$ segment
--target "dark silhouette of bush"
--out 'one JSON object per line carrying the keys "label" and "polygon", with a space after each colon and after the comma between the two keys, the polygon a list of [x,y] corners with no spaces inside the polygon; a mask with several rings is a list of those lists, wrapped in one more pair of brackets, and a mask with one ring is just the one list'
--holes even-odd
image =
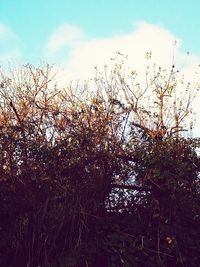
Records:
{"label": "dark silhouette of bush", "polygon": [[[158,89],[158,78],[154,76],[153,92],[159,101],[155,104],[154,114],[150,114],[151,110],[140,104],[146,90],[137,94],[116,69],[111,80],[100,75],[96,81],[96,92],[89,92],[90,88],[80,85],[75,93],[73,86],[62,90],[53,85],[50,67],[36,68],[31,65],[23,66],[19,73],[14,72],[7,75],[1,74],[0,103],[0,204],[0,265],[16,267],[57,266],[91,267],[144,266],[198,266],[200,259],[200,194],[198,177],[200,165],[192,140],[181,138],[182,122],[189,111],[189,105],[178,107],[178,102],[174,103],[175,115],[167,114],[164,104],[169,105],[166,99],[176,88],[174,80],[175,73],[171,74],[165,83],[163,76],[158,77],[165,87]],[[169,115],[173,121],[171,125],[163,125]]]}

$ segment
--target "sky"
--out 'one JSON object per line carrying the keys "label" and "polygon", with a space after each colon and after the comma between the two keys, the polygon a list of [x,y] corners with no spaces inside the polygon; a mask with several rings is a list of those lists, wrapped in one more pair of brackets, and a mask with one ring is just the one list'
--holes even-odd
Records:
{"label": "sky", "polygon": [[[47,44],[50,40],[52,34],[59,30],[64,24],[75,28],[71,29],[71,36],[67,37],[69,42],[80,38],[84,38],[88,40],[96,39],[111,38],[115,36],[122,36],[134,32],[137,22],[144,22],[155,25],[167,30],[173,35],[182,40],[182,45],[181,50],[190,52],[200,56],[200,22],[199,18],[200,2],[197,0],[187,1],[189,0],[170,0],[166,1],[150,0],[135,1],[133,0],[86,0],[82,1],[54,0],[0,0],[0,51],[1,57],[17,57],[25,61],[37,62],[46,58],[45,52],[47,48]],[[76,28],[77,32],[72,32]],[[59,34],[63,34],[62,29]],[[82,33],[82,37],[77,35]],[[73,49],[68,46],[68,50]]]}
{"label": "sky", "polygon": [[54,64],[62,68],[62,75],[66,76],[70,79],[87,79],[93,75],[95,65],[99,66],[100,68],[106,64],[110,64],[110,59],[114,57],[116,52],[118,51],[128,56],[131,67],[141,73],[145,68],[145,56],[147,52],[152,52],[152,59],[156,64],[168,67],[175,64],[184,70],[188,79],[194,79],[193,73],[197,71],[197,67],[200,63],[200,21],[199,17],[200,1],[196,0],[169,0],[165,1],[157,0],[142,0],[138,1],[130,0],[69,0],[0,0],[0,65],[9,61],[38,64],[42,62],[46,62]]}

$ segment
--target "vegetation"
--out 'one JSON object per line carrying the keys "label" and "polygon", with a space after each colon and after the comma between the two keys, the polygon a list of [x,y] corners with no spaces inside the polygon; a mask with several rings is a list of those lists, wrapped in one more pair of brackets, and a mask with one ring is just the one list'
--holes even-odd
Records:
{"label": "vegetation", "polygon": [[[200,258],[200,182],[198,177],[200,169],[200,162],[196,152],[193,140],[184,137],[184,125],[191,111],[191,102],[197,87],[184,82],[174,67],[168,72],[154,66],[153,70],[148,70],[145,84],[138,83],[136,72],[124,72],[122,65],[117,64],[110,73],[106,68],[104,74],[97,73],[96,78],[90,83],[71,85],[64,89],[54,85],[51,66],[37,68],[29,64],[6,74],[2,71],[0,75],[0,204],[0,266],[22,266],[33,267],[40,266],[103,267],[198,266]],[[186,93],[181,100],[179,90]]]}

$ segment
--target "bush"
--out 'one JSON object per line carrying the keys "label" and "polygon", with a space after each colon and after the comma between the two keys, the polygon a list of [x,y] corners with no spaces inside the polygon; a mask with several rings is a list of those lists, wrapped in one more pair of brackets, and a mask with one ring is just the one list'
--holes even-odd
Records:
{"label": "bush", "polygon": [[[0,127],[0,167],[1,171],[0,180],[0,231],[1,235],[0,246],[0,266],[78,266],[116,267],[121,266],[198,266],[199,258],[200,195],[198,174],[200,166],[199,159],[191,142],[181,137],[181,124],[188,112],[188,106],[177,111],[177,104],[172,126],[163,124],[168,115],[164,106],[166,94],[176,89],[174,79],[163,82],[163,76],[159,77],[165,86],[159,89],[152,84],[153,92],[160,102],[156,102],[154,114],[141,103],[144,93],[132,91],[116,68],[111,81],[100,75],[96,81],[96,91],[89,93],[89,88],[80,85],[76,93],[73,87],[60,90],[52,84],[51,69],[48,65],[44,68],[36,68],[30,64],[22,68],[19,73],[14,72],[7,76],[2,74],[0,93],[1,98]],[[153,81],[158,82],[158,76]]]}

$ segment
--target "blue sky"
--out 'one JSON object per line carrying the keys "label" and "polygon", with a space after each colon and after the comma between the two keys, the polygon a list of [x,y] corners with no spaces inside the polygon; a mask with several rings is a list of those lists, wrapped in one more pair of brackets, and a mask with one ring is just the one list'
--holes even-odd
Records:
{"label": "blue sky", "polygon": [[16,35],[18,39],[9,43],[1,42],[0,52],[5,52],[13,47],[20,50],[22,59],[26,61],[36,61],[43,58],[44,48],[51,34],[56,28],[65,23],[79,27],[84,31],[88,38],[101,38],[110,37],[117,34],[130,33],[133,29],[133,23],[136,21],[145,21],[157,25],[166,29],[176,36],[182,39],[182,49],[188,50],[200,56],[200,21],[199,17],[200,1],[173,0],[164,1],[152,0],[141,1],[127,0],[86,0],[82,1],[54,0],[1,0],[0,15],[0,23],[7,26]]}

